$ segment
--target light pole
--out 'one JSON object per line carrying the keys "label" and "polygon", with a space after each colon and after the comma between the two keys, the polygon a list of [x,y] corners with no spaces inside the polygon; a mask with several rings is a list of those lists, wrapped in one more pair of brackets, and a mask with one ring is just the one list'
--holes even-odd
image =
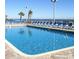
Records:
{"label": "light pole", "polygon": [[27,7],[28,3],[28,0],[26,0],[26,4],[25,8],[26,14],[26,22],[28,22],[27,13],[28,9],[27,11],[28,5]]}
{"label": "light pole", "polygon": [[52,23],[55,23],[55,4],[57,0],[51,0],[51,1],[53,4],[53,18],[54,22]]}

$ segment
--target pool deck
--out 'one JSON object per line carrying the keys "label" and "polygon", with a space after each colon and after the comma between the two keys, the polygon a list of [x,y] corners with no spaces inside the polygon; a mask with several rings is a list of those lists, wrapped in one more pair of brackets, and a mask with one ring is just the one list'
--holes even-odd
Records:
{"label": "pool deck", "polygon": [[26,23],[16,23],[14,24],[5,24],[6,27],[17,27],[22,26],[26,26]]}
{"label": "pool deck", "polygon": [[55,29],[55,27],[45,26],[41,25],[40,27],[40,25],[36,25],[25,23],[17,23],[19,24],[15,23],[17,24],[7,24],[4,26],[9,27],[14,27],[18,26],[16,27],[23,26],[30,26],[40,28],[44,28],[52,30],[57,30],[69,32],[74,32],[74,30],[61,28],[56,27]]}
{"label": "pool deck", "polygon": [[6,43],[5,44],[5,59],[74,59],[74,48],[62,51],[54,53],[47,54],[34,57],[32,55],[32,57],[27,55],[25,56],[22,55],[18,53],[11,47]]}
{"label": "pool deck", "polygon": [[57,30],[69,32],[74,32],[74,30],[61,28],[56,27],[55,29],[55,27],[45,26],[41,25],[40,27],[39,25],[27,24],[27,26],[30,26],[40,28],[44,28],[52,30]]}

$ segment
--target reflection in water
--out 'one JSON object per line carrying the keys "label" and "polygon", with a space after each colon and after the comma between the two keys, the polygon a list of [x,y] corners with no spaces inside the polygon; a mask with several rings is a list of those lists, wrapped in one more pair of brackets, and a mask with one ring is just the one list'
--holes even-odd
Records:
{"label": "reflection in water", "polygon": [[67,41],[68,38],[68,36],[67,32],[64,36],[64,37]]}
{"label": "reflection in water", "polygon": [[66,32],[66,39],[68,39],[68,36]]}
{"label": "reflection in water", "polygon": [[24,34],[24,30],[22,29],[20,29],[19,33],[22,34]]}
{"label": "reflection in water", "polygon": [[5,29],[5,32],[7,32],[7,29]]}
{"label": "reflection in water", "polygon": [[29,28],[28,31],[29,36],[32,36],[32,32]]}
{"label": "reflection in water", "polygon": [[54,32],[54,37],[53,41],[54,39],[53,43],[54,47],[53,45],[53,49],[55,49],[56,43],[56,41],[55,36],[56,32]]}
{"label": "reflection in water", "polygon": [[[57,30],[53,30],[46,28],[40,28],[28,26],[28,27],[32,29],[33,28],[43,31],[44,31],[57,34],[63,35],[63,33],[67,33],[68,35],[69,32],[61,31]],[[61,33],[60,34],[60,32],[61,32]],[[70,33],[71,33],[72,32],[70,32]]]}

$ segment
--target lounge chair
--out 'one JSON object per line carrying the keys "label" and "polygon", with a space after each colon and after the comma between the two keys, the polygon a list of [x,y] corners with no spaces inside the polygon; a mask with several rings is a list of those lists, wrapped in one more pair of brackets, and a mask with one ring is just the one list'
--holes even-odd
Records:
{"label": "lounge chair", "polygon": [[63,24],[60,24],[59,27],[60,28],[62,29],[64,26]]}
{"label": "lounge chair", "polygon": [[54,26],[55,28],[59,28],[57,27],[60,25],[56,24]]}
{"label": "lounge chair", "polygon": [[69,29],[70,28],[69,25],[65,25],[64,29]]}
{"label": "lounge chair", "polygon": [[45,21],[44,26],[47,26],[46,22]]}
{"label": "lounge chair", "polygon": [[51,25],[49,24],[46,26],[51,27]]}
{"label": "lounge chair", "polygon": [[74,25],[73,26],[72,24],[71,29],[74,30]]}

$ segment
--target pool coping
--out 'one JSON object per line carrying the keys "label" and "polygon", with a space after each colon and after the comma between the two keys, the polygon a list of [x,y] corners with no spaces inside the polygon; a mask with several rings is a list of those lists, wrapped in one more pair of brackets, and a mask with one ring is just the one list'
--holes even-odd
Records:
{"label": "pool coping", "polygon": [[30,24],[25,25],[27,26],[39,28],[44,28],[52,30],[57,30],[69,32],[74,32],[74,30],[67,29],[61,28],[55,28],[44,26],[43,25],[41,26]]}
{"label": "pool coping", "polygon": [[31,55],[24,53],[18,49],[13,45],[5,39],[5,43],[9,45],[9,47],[11,47],[14,51],[22,56],[27,57],[35,57],[42,56],[48,54],[59,52],[70,49],[73,49],[74,47],[74,46],[61,49],[53,51],[43,53],[34,55]]}
{"label": "pool coping", "polygon": [[24,23],[18,23],[20,24],[15,23],[17,24],[5,24],[5,27],[9,26],[10,28],[15,26],[19,27],[17,26],[30,26],[38,28],[44,28],[52,30],[57,30],[69,32],[74,32],[74,30],[67,29],[59,28],[54,28],[41,25],[42,26],[30,24],[26,23],[28,24]]}

